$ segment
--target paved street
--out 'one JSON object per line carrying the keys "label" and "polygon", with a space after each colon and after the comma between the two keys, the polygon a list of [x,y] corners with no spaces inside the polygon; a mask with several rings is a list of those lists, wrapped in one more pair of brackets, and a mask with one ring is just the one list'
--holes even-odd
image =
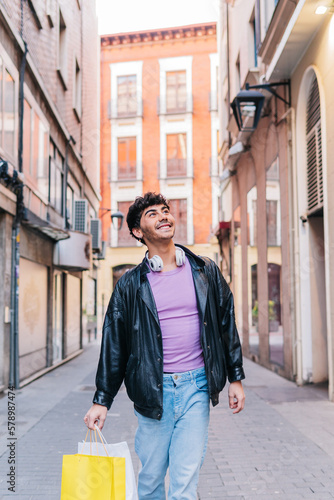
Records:
{"label": "paved street", "polygon": [[[259,500],[284,499],[325,499],[334,497],[334,404],[327,401],[326,390],[309,386],[300,388],[273,373],[245,360],[246,379],[245,383],[246,409],[239,415],[233,415],[227,407],[227,390],[221,397],[221,404],[211,411],[210,434],[207,455],[200,475],[199,500],[218,499]],[[8,398],[6,393],[0,400],[0,418],[1,424],[0,447],[0,499],[8,499],[15,497],[21,500],[60,500],[62,454],[76,453],[77,442],[85,438],[84,415],[91,403],[99,345],[92,343],[81,355],[20,390],[15,394],[16,441],[8,439],[7,420]],[[136,474],[140,466],[133,450],[136,422],[132,407],[123,389],[119,394],[108,415],[104,433],[109,442],[127,441],[131,449]],[[8,491],[7,476],[10,471],[8,442],[16,461],[15,493]]]}

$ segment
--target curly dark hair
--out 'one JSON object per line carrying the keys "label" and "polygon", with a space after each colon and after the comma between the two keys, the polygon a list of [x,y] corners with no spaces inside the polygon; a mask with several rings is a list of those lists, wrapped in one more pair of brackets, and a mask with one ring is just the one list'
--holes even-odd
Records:
{"label": "curly dark hair", "polygon": [[133,233],[132,230],[140,227],[140,221],[144,210],[149,207],[155,205],[165,205],[169,210],[169,205],[166,198],[162,194],[153,192],[147,192],[143,197],[139,196],[136,198],[134,202],[129,208],[126,220],[131,235],[136,239],[140,241],[145,244],[145,241],[136,237]]}

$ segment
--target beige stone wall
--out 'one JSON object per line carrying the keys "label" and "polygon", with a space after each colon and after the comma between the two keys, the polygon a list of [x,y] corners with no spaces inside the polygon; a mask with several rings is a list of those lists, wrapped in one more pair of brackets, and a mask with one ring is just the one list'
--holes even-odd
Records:
{"label": "beige stone wall", "polygon": [[[305,259],[300,261],[300,271],[301,287],[307,281],[311,286],[312,316],[312,361],[313,379],[318,382],[329,376],[329,389],[330,397],[334,400],[334,293],[333,289],[334,271],[333,255],[334,243],[334,230],[332,222],[334,215],[334,200],[332,194],[334,187],[334,169],[331,159],[334,154],[334,97],[333,93],[334,73],[334,67],[329,61],[333,60],[334,46],[334,16],[328,15],[295,70],[291,78],[292,98],[292,104],[296,111],[296,122],[297,142],[296,146],[297,162],[297,175],[300,168],[299,160],[302,156],[304,143],[298,139],[302,137],[300,130],[300,117],[306,105],[305,100],[305,80],[311,69],[316,73],[319,86],[321,106],[324,186],[324,205],[323,236],[319,236],[319,228],[312,227],[312,221],[306,229],[309,233],[310,252],[309,257],[309,267]],[[317,253],[317,241],[324,240],[323,255]],[[306,191],[305,180],[300,187],[299,197],[304,199]],[[315,335],[315,331],[327,331],[327,339],[322,335]],[[299,238],[302,242],[303,230],[299,224]],[[299,204],[300,215],[304,208]]]}

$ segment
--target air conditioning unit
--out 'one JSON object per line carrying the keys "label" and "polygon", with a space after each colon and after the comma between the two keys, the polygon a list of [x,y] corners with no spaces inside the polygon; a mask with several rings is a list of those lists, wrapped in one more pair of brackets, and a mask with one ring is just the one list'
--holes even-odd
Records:
{"label": "air conditioning unit", "polygon": [[87,233],[87,220],[88,208],[88,204],[87,200],[82,199],[80,200],[75,200],[74,203],[74,229],[75,231],[79,231],[85,233]]}
{"label": "air conditioning unit", "polygon": [[104,260],[106,256],[107,243],[106,241],[102,241],[101,250],[102,251],[94,255],[94,260]]}
{"label": "air conditioning unit", "polygon": [[101,251],[102,245],[102,241],[101,239],[102,235],[101,224],[101,220],[97,218],[95,219],[91,219],[90,222],[90,232],[92,236],[92,249],[94,253],[100,253]]}

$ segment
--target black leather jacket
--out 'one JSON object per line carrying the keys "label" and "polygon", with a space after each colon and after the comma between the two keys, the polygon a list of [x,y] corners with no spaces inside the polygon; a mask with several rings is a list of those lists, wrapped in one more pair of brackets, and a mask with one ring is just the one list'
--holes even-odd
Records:
{"label": "black leather jacket", "polygon": [[[110,300],[104,322],[100,357],[96,377],[96,391],[93,402],[105,406],[109,409],[124,379],[129,398],[134,402],[135,408],[141,415],[160,420],[163,412],[163,354],[162,337],[157,310],[151,288],[146,275],[150,271],[145,258],[141,264],[124,274],[117,284]],[[235,322],[233,296],[230,289],[215,263],[209,259],[196,256],[188,249],[182,246],[191,265],[197,299],[201,330],[201,343],[203,351],[210,396],[213,406],[219,403],[219,393],[224,388],[227,378],[232,382],[244,379],[241,346]]]}

